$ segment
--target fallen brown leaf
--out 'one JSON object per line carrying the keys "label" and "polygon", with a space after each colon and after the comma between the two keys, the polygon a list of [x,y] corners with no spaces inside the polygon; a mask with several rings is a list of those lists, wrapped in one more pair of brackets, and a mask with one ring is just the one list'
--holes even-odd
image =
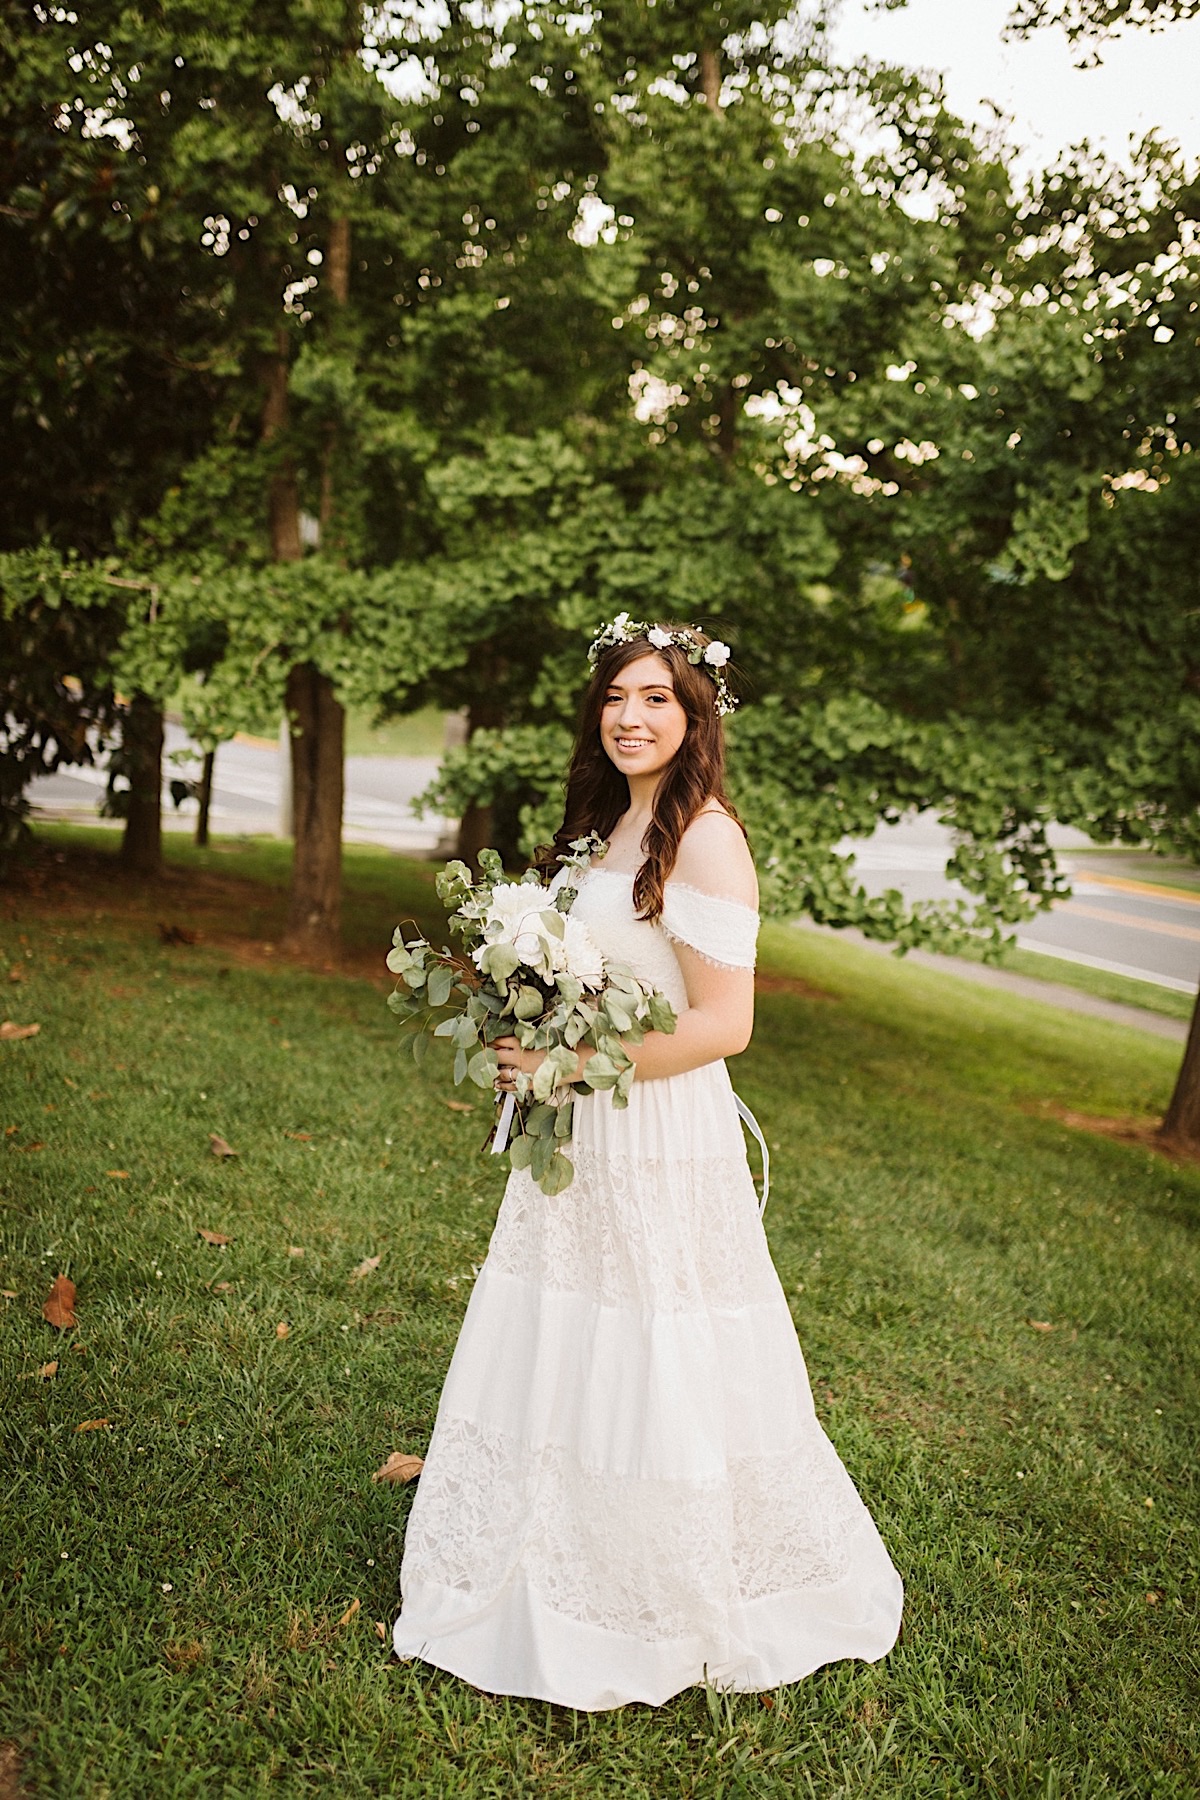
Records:
{"label": "fallen brown leaf", "polygon": [[111,1428],[111,1421],[105,1417],[82,1422],[75,1427],[75,1431],[79,1433]]}
{"label": "fallen brown leaf", "polygon": [[231,1241],[230,1237],[224,1234],[212,1231],[206,1228],[198,1228],[198,1234],[207,1244],[219,1247],[227,1246]]}
{"label": "fallen brown leaf", "polygon": [[301,1132],[285,1131],[284,1134],[287,1138],[297,1141],[308,1142],[312,1140],[313,1134],[306,1132]]}
{"label": "fallen brown leaf", "polygon": [[7,1138],[17,1134],[21,1131],[22,1127],[16,1123],[5,1127],[5,1137]]}
{"label": "fallen brown leaf", "polygon": [[15,1290],[0,1290],[0,1297],[8,1299],[14,1299],[18,1297],[18,1292]]}
{"label": "fallen brown leaf", "polygon": [[395,1451],[391,1453],[383,1466],[372,1474],[371,1479],[376,1482],[383,1481],[396,1484],[404,1484],[416,1478],[422,1471],[424,1464],[423,1458]]}
{"label": "fallen brown leaf", "polygon": [[45,1147],[45,1143],[41,1140],[34,1140],[27,1144],[18,1147],[23,1153],[32,1153],[42,1151]]}
{"label": "fallen brown leaf", "polygon": [[130,1178],[130,1172],[122,1169],[110,1169],[105,1172],[107,1176],[119,1180],[125,1180]]}
{"label": "fallen brown leaf", "polygon": [[240,1153],[231,1146],[220,1134],[211,1132],[209,1136],[211,1153],[218,1158],[225,1159],[237,1157]]}
{"label": "fallen brown leaf", "polygon": [[15,964],[8,970],[8,981],[15,984],[23,981],[25,977],[23,968],[19,964]]}
{"label": "fallen brown leaf", "polygon": [[57,1360],[52,1360],[45,1363],[39,1367],[37,1374],[41,1379],[46,1380],[50,1379],[57,1373],[59,1365]]}
{"label": "fallen brown leaf", "polygon": [[360,1611],[361,1603],[359,1599],[355,1598],[337,1622],[339,1627],[347,1625],[356,1615]]}
{"label": "fallen brown leaf", "polygon": [[287,1246],[286,1254],[290,1258],[297,1258],[305,1256],[305,1247],[296,1246]]}
{"label": "fallen brown leaf", "polygon": [[233,1283],[226,1281],[214,1283],[211,1289],[212,1293],[224,1293],[232,1291]]}
{"label": "fallen brown leaf", "polygon": [[290,1325],[285,1321],[280,1321],[275,1328],[277,1339],[286,1339],[290,1334]]}
{"label": "fallen brown leaf", "polygon": [[388,1636],[386,1626],[383,1621],[378,1620],[374,1622],[375,1633],[382,1641],[386,1641]]}
{"label": "fallen brown leaf", "polygon": [[453,1099],[447,1099],[442,1103],[449,1109],[457,1112],[466,1113],[472,1113],[475,1109],[471,1104]]}
{"label": "fallen brown leaf", "polygon": [[40,1024],[34,1023],[22,1026],[11,1020],[5,1020],[0,1023],[0,1041],[13,1041],[31,1038],[40,1032]]}
{"label": "fallen brown leaf", "polygon": [[1037,1331],[1045,1333],[1052,1332],[1055,1328],[1053,1323],[1046,1321],[1041,1321],[1030,1318],[1025,1321],[1029,1327]]}
{"label": "fallen brown leaf", "polygon": [[378,1268],[382,1259],[381,1256],[364,1258],[351,1272],[349,1277],[351,1281],[360,1279],[371,1273]]}
{"label": "fallen brown leaf", "polygon": [[159,922],[157,928],[161,940],[165,945],[172,946],[176,945],[191,946],[197,942],[197,933],[192,930],[172,924],[166,924]]}
{"label": "fallen brown leaf", "polygon": [[78,1325],[74,1310],[76,1299],[76,1289],[74,1283],[67,1276],[59,1275],[54,1279],[48,1296],[43,1306],[43,1316],[55,1329],[72,1329]]}

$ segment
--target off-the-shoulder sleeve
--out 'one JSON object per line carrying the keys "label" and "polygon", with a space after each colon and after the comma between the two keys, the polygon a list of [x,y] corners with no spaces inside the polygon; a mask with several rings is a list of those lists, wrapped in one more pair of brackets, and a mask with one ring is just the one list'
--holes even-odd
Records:
{"label": "off-the-shoulder sleeve", "polygon": [[760,914],[741,902],[710,895],[683,883],[669,880],[665,885],[661,924],[667,935],[692,949],[712,963],[729,968],[754,969]]}

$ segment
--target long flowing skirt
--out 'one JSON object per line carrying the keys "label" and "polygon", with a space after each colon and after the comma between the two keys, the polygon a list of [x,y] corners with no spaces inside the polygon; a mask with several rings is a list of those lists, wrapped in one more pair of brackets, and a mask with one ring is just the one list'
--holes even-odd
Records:
{"label": "long flowing skirt", "polygon": [[720,1062],[673,1078],[634,1085],[628,1110],[613,1109],[609,1096],[584,1096],[576,1103],[572,1185],[548,1199],[524,1172],[512,1173],[452,1360],[407,1529],[394,1648],[453,1672],[484,1691],[532,1696],[591,1711],[637,1701],[660,1703],[692,1683],[754,1691],[801,1678],[831,1660],[882,1658],[898,1637],[903,1588],[871,1518],[818,1420],[793,1322],[767,1248],[726,1066]]}

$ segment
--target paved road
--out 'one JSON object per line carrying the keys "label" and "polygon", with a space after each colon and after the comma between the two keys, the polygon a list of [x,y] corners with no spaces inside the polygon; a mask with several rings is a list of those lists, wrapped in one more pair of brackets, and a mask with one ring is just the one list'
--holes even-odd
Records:
{"label": "paved road", "polygon": [[[1200,878],[1194,896],[1173,893],[1144,878],[1131,883],[1115,872],[1082,834],[1057,827],[1052,839],[1074,881],[1074,896],[1020,928],[1017,941],[1023,948],[1192,993],[1200,976]],[[346,767],[346,838],[420,855],[447,851],[450,825],[441,819],[416,819],[410,802],[433,777],[438,759],[350,757]],[[859,875],[871,893],[897,886],[909,899],[942,897],[963,892],[944,877],[951,835],[927,814],[879,829],[867,840],[841,846],[855,851]],[[276,744],[242,737],[222,746],[217,754],[211,819],[213,832],[232,835],[276,832],[280,817],[280,756]],[[46,815],[92,821],[104,788],[103,771],[79,768],[34,783],[29,798]],[[195,803],[176,812],[164,791],[164,818],[168,828],[191,829]],[[168,753],[189,747],[179,726],[167,726]],[[165,777],[198,774],[198,763],[183,767],[166,762]]]}

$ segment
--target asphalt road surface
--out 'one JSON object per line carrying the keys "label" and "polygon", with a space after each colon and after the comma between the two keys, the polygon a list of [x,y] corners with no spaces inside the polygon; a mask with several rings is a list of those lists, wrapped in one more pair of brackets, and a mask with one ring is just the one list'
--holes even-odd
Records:
{"label": "asphalt road surface", "polygon": [[[1194,895],[1174,893],[1148,878],[1131,881],[1110,867],[1082,834],[1059,828],[1052,835],[1063,865],[1072,875],[1074,895],[1017,931],[1022,948],[1193,993],[1200,975],[1200,878]],[[436,773],[437,758],[349,757],[346,766],[345,836],[348,841],[369,842],[411,854],[450,853],[453,829],[447,820],[416,817],[411,803]],[[963,892],[944,877],[951,834],[925,814],[876,831],[869,839],[841,847],[855,850],[857,871],[871,893],[895,886],[911,899],[942,897]],[[280,758],[277,744],[241,737],[221,746],[216,758],[210,828],[219,835],[272,834],[281,829]],[[41,815],[93,822],[106,785],[102,769],[70,769],[34,783],[30,800]],[[173,777],[198,775],[198,760],[184,766],[165,761],[164,822],[168,828],[191,830],[195,815],[194,801],[175,811],[166,786]],[[189,748],[180,726],[167,726],[167,754]]]}

